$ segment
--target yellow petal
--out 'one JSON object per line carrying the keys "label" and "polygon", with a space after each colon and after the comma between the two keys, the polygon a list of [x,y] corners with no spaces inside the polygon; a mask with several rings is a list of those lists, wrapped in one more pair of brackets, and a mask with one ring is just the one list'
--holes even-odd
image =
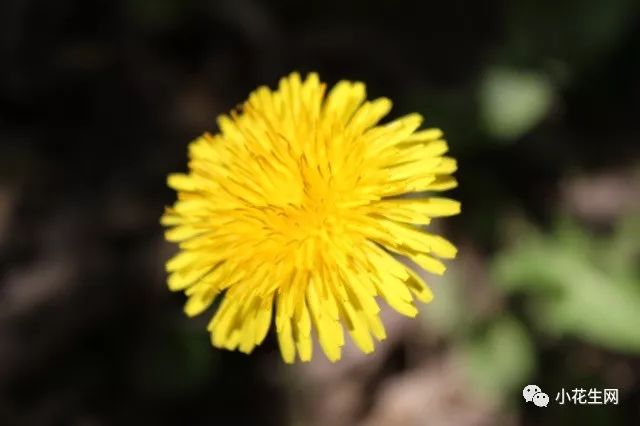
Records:
{"label": "yellow petal", "polygon": [[190,317],[196,316],[201,313],[209,307],[212,303],[217,293],[213,290],[209,290],[204,292],[193,295],[188,299],[184,307],[184,312]]}
{"label": "yellow petal", "polygon": [[433,294],[428,285],[421,279],[420,275],[409,269],[409,272],[411,276],[406,283],[409,289],[416,295],[417,299],[424,303],[430,302],[433,298]]}

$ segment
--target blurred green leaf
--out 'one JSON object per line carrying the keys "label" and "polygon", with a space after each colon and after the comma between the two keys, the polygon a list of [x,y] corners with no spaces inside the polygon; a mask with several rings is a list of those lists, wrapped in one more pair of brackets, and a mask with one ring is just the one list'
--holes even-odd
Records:
{"label": "blurred green leaf", "polygon": [[598,248],[597,255],[602,257],[612,274],[623,279],[632,280],[635,278],[636,283],[640,282],[640,273],[637,260],[640,253],[640,244],[638,241],[640,234],[640,215],[627,217],[621,220],[616,228],[615,232],[611,239],[600,244]]}
{"label": "blurred green leaf", "polygon": [[554,89],[549,79],[543,74],[527,71],[520,71],[504,68],[495,68],[488,70],[481,82],[480,89],[480,108],[483,124],[486,130],[491,136],[503,140],[511,140],[516,139],[530,130],[545,118],[552,104]]}
{"label": "blurred green leaf", "polygon": [[531,374],[534,366],[533,346],[527,332],[519,322],[507,315],[496,319],[492,322],[480,333],[472,337],[464,348],[465,364],[468,369],[469,376],[476,387],[484,393],[495,396],[507,395],[524,383]]}
{"label": "blurred green leaf", "polygon": [[[557,335],[572,335],[603,346],[622,351],[640,353],[640,280],[631,253],[637,253],[640,243],[635,236],[621,236],[620,231],[626,234],[630,226],[637,222],[637,218],[622,224],[616,236],[603,240],[599,240],[591,236],[574,224],[564,220],[553,235],[543,235],[532,229],[525,232],[518,245],[497,258],[494,265],[495,280],[508,292],[523,292],[529,295],[529,306],[539,327],[548,332]],[[602,255],[602,251],[608,251],[607,256]]]}
{"label": "blurred green leaf", "polygon": [[[466,328],[465,326],[468,322],[467,310],[465,310],[465,297],[461,282],[456,275],[456,270],[452,269],[440,278],[438,278],[436,285],[431,285],[435,302],[424,306],[421,316],[427,327],[435,331],[439,334],[447,336],[453,336]],[[429,277],[425,277],[425,280],[429,281]]]}

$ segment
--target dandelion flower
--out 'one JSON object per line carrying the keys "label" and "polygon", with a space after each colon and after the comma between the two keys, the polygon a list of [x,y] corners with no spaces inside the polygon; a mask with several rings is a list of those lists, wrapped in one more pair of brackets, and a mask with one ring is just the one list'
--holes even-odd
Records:
{"label": "dandelion flower", "polygon": [[[439,275],[446,269],[438,258],[454,258],[457,249],[448,241],[423,229],[435,217],[459,214],[459,202],[429,194],[457,186],[452,174],[456,169],[456,161],[444,155],[448,148],[440,129],[419,130],[423,117],[413,113],[385,124],[378,123],[391,110],[391,100],[383,98],[367,101],[364,83],[341,81],[325,94],[326,87],[313,72],[303,81],[297,72],[282,79],[276,91],[260,86],[237,111],[218,117],[219,134],[204,134],[189,145],[189,173],[168,176],[168,185],[177,191],[177,202],[166,210],[160,222],[167,227],[166,239],[179,244],[179,252],[166,263],[169,290],[184,292],[188,298],[184,309],[188,317],[200,314],[220,298],[219,306],[208,326],[213,346],[249,353],[266,338],[273,316],[281,353],[286,363],[311,360],[314,334],[329,361],[340,360],[345,329],[364,354],[374,351],[374,340],[383,340],[387,336],[379,315],[379,298],[400,313],[413,318],[418,313],[413,301],[429,302],[434,296],[415,270],[415,266]],[[402,256],[412,262],[399,262]]]}

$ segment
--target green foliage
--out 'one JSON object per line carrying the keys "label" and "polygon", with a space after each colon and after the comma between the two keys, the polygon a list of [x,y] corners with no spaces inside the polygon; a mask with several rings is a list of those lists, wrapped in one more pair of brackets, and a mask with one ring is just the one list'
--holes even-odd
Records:
{"label": "green foliage", "polygon": [[554,92],[553,86],[549,79],[543,74],[527,71],[520,71],[504,68],[494,68],[487,71],[480,85],[480,111],[485,129],[489,135],[501,140],[511,140],[516,139],[529,131],[547,115],[552,103]]}
{"label": "green foliage", "polygon": [[518,243],[512,250],[506,251],[496,259],[494,273],[496,281],[509,293],[524,293],[528,295],[528,305],[534,321],[540,329],[557,336],[570,335],[615,350],[632,353],[640,353],[640,278],[633,259],[640,248],[640,242],[637,238],[640,233],[640,218],[634,217],[622,222],[612,237],[604,239],[589,235],[578,226],[566,220],[562,221],[553,235],[544,235],[534,229],[524,230]]}
{"label": "green foliage", "polygon": [[431,286],[436,302],[426,305],[421,316],[426,326],[440,335],[444,336],[455,337],[465,333],[468,327],[469,319],[468,311],[465,310],[465,293],[460,280],[457,276],[455,269],[450,269],[443,277],[439,278],[437,284]]}
{"label": "green foliage", "polygon": [[531,374],[534,366],[533,345],[524,327],[516,320],[508,316],[502,316],[496,318],[482,330],[474,335],[464,346],[465,367],[467,367],[469,376],[476,387],[491,396],[506,396],[512,393],[524,383]]}

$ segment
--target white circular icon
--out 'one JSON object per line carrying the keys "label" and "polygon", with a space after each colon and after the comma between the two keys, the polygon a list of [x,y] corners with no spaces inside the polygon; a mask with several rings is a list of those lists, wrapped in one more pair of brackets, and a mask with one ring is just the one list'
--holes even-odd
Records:
{"label": "white circular icon", "polygon": [[524,387],[523,392],[523,396],[526,402],[530,402],[532,401],[535,394],[540,393],[542,392],[540,387],[539,387],[535,385],[528,385]]}
{"label": "white circular icon", "polygon": [[533,397],[533,402],[536,406],[541,407],[545,407],[548,405],[549,401],[549,397],[547,394],[542,392],[537,392]]}

